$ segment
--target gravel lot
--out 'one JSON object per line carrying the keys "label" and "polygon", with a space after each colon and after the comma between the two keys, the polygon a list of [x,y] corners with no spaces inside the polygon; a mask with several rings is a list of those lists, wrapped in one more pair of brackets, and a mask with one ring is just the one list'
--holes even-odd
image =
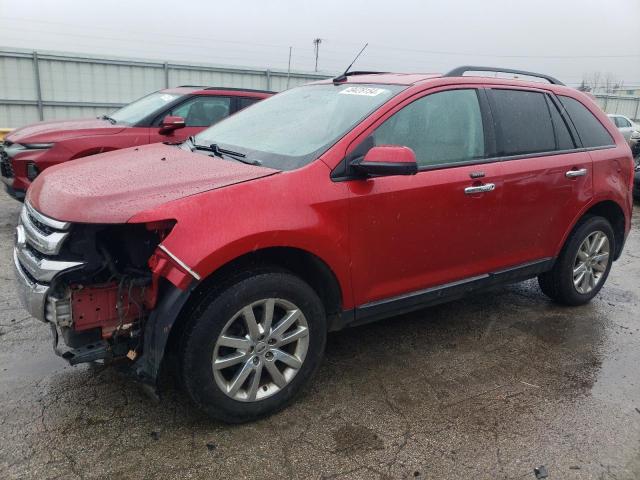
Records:
{"label": "gravel lot", "polygon": [[551,479],[640,479],[640,294],[640,222],[637,218],[623,257],[615,265],[605,288],[591,305],[570,309],[552,305],[532,281],[363,327],[330,334],[325,362],[315,382],[292,407],[266,420],[242,426],[228,426],[212,422],[197,412],[176,389],[169,387],[159,405],[151,401],[139,388],[112,368],[95,365],[71,367],[52,353],[48,327],[28,316],[15,299],[10,253],[20,204],[0,194],[0,478],[344,478],[483,479],[534,478],[533,468],[545,464]]}

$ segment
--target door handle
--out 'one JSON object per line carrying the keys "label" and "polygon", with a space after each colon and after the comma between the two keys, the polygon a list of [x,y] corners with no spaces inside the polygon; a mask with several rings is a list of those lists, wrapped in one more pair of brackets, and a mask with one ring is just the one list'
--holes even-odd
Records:
{"label": "door handle", "polygon": [[586,168],[582,168],[580,169],[573,169],[566,172],[565,175],[568,178],[574,178],[584,176],[588,175],[587,174],[587,170]]}
{"label": "door handle", "polygon": [[465,187],[464,192],[467,195],[488,192],[493,191],[495,188],[495,184],[491,183],[489,183],[478,186]]}

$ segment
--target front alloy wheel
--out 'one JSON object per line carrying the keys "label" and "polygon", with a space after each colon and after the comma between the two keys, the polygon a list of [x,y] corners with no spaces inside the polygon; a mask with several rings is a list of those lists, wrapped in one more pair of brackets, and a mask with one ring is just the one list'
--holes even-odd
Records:
{"label": "front alloy wheel", "polygon": [[275,394],[291,382],[300,369],[305,359],[309,344],[307,320],[301,310],[294,304],[286,300],[277,298],[268,298],[246,305],[227,322],[216,342],[213,357],[213,370],[216,383],[223,392],[233,399],[245,402],[260,401]]}
{"label": "front alloy wheel", "polygon": [[180,368],[183,384],[196,405],[212,417],[230,423],[245,422],[269,415],[286,406],[312,377],[319,367],[324,351],[327,329],[326,316],[323,304],[314,290],[300,278],[287,272],[261,269],[239,273],[236,277],[222,282],[208,292],[191,311],[180,344]]}

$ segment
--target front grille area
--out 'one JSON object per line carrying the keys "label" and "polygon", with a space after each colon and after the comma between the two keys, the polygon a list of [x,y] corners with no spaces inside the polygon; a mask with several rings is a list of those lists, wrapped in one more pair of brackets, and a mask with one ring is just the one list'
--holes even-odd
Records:
{"label": "front grille area", "polygon": [[62,222],[46,217],[35,210],[29,204],[25,202],[16,231],[16,243],[14,249],[14,258],[18,275],[18,280],[23,282],[22,288],[24,299],[23,301],[32,315],[41,320],[45,320],[45,304],[52,282],[59,273],[81,266],[82,262],[63,260],[59,254],[62,245],[68,236],[71,225],[66,222]]}
{"label": "front grille area", "polygon": [[7,178],[14,178],[14,173],[13,168],[9,157],[5,150],[5,144],[0,144],[0,175]]}
{"label": "front grille area", "polygon": [[32,215],[33,214],[28,213],[28,218],[35,228],[38,231],[42,234],[46,236],[53,234],[56,230],[53,228],[41,222]]}
{"label": "front grille area", "polygon": [[13,168],[11,165],[11,161],[7,155],[4,150],[0,150],[0,175],[7,178],[13,178],[14,174],[13,172]]}

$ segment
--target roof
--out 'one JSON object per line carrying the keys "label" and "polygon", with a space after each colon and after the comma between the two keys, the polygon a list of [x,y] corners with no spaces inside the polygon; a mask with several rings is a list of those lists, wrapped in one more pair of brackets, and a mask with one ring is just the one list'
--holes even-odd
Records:
{"label": "roof", "polygon": [[[415,73],[367,73],[365,74],[351,75],[347,77],[347,80],[340,83],[352,83],[356,84],[367,83],[382,84],[407,85],[412,85],[422,81],[440,77],[440,74],[426,73],[427,74]],[[314,83],[332,83],[334,79],[325,79]]]}
{"label": "roof", "polygon": [[207,94],[211,95],[216,94],[219,92],[227,92],[234,96],[258,96],[262,97],[275,94],[276,92],[265,90],[249,89],[230,87],[200,86],[190,85],[184,85],[178,87],[163,89],[162,92],[182,94],[193,94],[197,93],[207,95]]}

